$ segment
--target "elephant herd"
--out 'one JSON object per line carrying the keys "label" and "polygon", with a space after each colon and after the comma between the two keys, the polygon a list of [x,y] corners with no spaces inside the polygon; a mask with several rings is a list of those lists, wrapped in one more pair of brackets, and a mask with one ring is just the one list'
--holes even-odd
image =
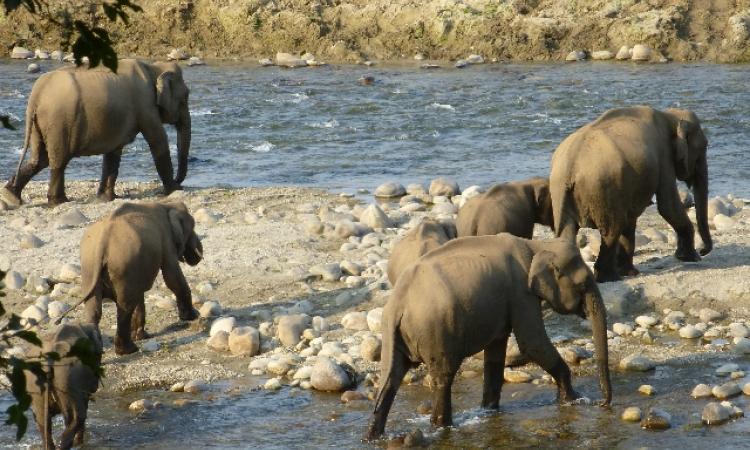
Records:
{"label": "elephant herd", "polygon": [[[560,314],[573,314],[590,319],[604,406],[610,403],[612,395],[608,361],[606,312],[597,284],[639,274],[633,263],[636,221],[655,196],[659,213],[677,233],[677,259],[695,262],[712,250],[706,210],[708,189],[707,140],[696,115],[690,111],[639,106],[611,109],[563,140],[553,154],[549,177],[500,184],[465,203],[454,223],[425,220],[393,247],[387,274],[394,288],[383,312],[383,343],[380,386],[367,439],[378,439],[384,432],[387,416],[406,370],[424,362],[433,382],[433,425],[451,425],[451,385],[464,358],[484,351],[483,408],[498,408],[508,337],[513,332],[522,352],[556,379],[559,401],[570,402],[580,397],[572,387],[570,370],[546,335],[540,302],[545,301]],[[41,76],[34,86],[27,106],[24,151],[31,147],[31,160],[20,165],[1,193],[4,201],[20,205],[22,189],[34,175],[47,166],[52,170],[47,199],[52,206],[65,201],[64,170],[71,157],[104,154],[98,197],[112,201],[122,148],[141,132],[147,141],[166,193],[179,188],[187,173],[191,130],[187,88],[178,65],[122,60],[117,74],[101,69],[63,69]],[[99,326],[103,298],[115,299],[117,310],[116,354],[136,352],[134,341],[145,337],[144,293],[151,288],[160,269],[168,288],[176,295],[180,319],[196,319],[189,288],[178,263],[197,264],[202,258],[203,248],[194,230],[194,221],[184,204],[178,203],[125,204],[87,229],[81,243],[82,282],[86,309],[83,322]],[[602,236],[601,249],[592,274],[574,243],[580,227],[598,228]],[[678,195],[677,179],[692,187],[702,249],[696,252],[692,224]],[[174,177],[163,123],[177,126],[178,168]],[[552,227],[557,239],[531,240],[535,223]],[[78,428],[65,429],[63,448],[82,435],[83,423]],[[41,430],[49,431],[49,422],[33,409]],[[87,401],[92,390],[80,389]]]}

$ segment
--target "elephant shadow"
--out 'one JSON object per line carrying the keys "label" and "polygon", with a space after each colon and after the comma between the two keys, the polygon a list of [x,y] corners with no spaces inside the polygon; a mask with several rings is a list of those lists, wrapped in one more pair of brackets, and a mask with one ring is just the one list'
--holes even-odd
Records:
{"label": "elephant shadow", "polygon": [[639,267],[642,273],[648,275],[655,275],[667,272],[676,272],[680,271],[691,272],[709,269],[730,269],[749,264],[748,250],[747,246],[730,243],[715,246],[711,253],[703,257],[701,261],[693,263],[680,261],[672,255],[656,256],[648,259],[640,263]]}

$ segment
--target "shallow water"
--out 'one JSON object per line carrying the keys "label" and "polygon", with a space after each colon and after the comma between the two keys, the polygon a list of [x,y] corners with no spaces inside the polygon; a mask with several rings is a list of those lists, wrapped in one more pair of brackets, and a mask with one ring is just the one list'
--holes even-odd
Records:
{"label": "shallow water", "polygon": [[[746,156],[746,138],[750,133],[750,92],[747,88],[750,65],[639,65],[624,63],[485,65],[464,69],[420,70],[411,62],[400,65],[378,66],[333,66],[295,70],[226,63],[184,69],[191,91],[193,141],[187,185],[204,186],[220,184],[240,186],[285,184],[308,185],[338,189],[371,188],[383,181],[427,182],[436,175],[454,176],[462,186],[491,183],[548,174],[550,155],[562,139],[609,108],[634,104],[693,109],[702,120],[709,140],[710,192],[750,197],[750,161]],[[25,62],[0,60],[0,111],[23,119],[27,98],[36,76],[25,74]],[[120,171],[121,179],[140,180],[156,179],[156,172],[145,142],[139,137],[127,150]],[[23,140],[23,123],[17,132],[0,132],[0,179],[6,179],[14,170]],[[73,160],[66,176],[75,179],[96,179],[100,173],[101,157]],[[372,74],[377,82],[371,86],[360,86],[356,80],[363,74]],[[170,141],[174,147],[174,135],[170,130]]]}

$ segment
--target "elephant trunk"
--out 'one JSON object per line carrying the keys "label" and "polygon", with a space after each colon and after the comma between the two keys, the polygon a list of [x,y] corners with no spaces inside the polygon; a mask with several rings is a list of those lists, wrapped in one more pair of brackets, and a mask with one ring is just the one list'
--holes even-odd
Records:
{"label": "elephant trunk", "polygon": [[703,247],[700,251],[701,255],[707,255],[712,249],[712,240],[709,229],[707,217],[708,185],[708,175],[707,162],[705,156],[697,162],[692,182],[693,194],[695,206],[697,226],[699,234],[703,242]]}
{"label": "elephant trunk", "polygon": [[610,404],[612,396],[610,375],[608,361],[607,325],[606,314],[606,310],[601,295],[595,281],[592,279],[589,287],[585,296],[585,305],[587,316],[591,324],[596,356],[596,360],[599,372],[599,380],[603,398],[602,406]]}
{"label": "elephant trunk", "polygon": [[177,139],[178,161],[178,167],[175,181],[180,185],[186,177],[191,138],[191,120],[188,106],[187,103],[181,111],[178,122],[176,123]]}

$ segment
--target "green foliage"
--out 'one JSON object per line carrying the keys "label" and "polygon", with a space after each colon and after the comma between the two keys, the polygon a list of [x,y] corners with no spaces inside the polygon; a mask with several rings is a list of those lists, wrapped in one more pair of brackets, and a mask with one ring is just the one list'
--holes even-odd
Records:
{"label": "green foliage", "polygon": [[0,125],[2,125],[2,127],[8,129],[13,130],[17,129],[10,123],[10,117],[7,115],[0,115]]}

